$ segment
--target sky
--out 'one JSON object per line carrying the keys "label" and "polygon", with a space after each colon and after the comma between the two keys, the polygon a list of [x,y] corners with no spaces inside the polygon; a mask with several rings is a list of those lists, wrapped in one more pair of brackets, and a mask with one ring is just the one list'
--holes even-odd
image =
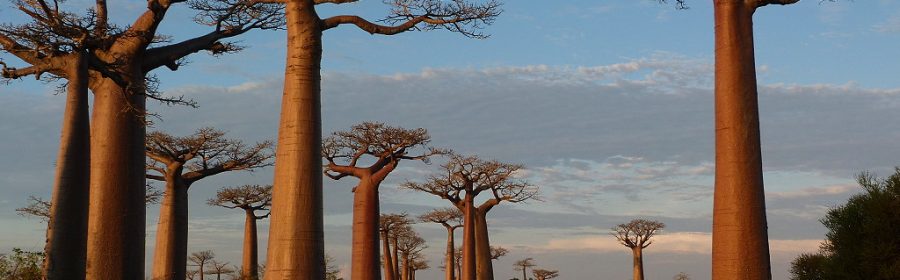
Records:
{"label": "sky", "polygon": [[[511,253],[493,263],[498,280],[516,277],[512,262],[532,256],[539,267],[560,270],[560,279],[631,279],[630,251],[610,237],[609,228],[638,217],[664,221],[666,228],[644,255],[647,279],[668,279],[682,271],[699,280],[710,279],[710,242],[714,162],[712,74],[713,32],[711,1],[689,1],[687,11],[654,1],[536,0],[506,0],[503,14],[484,31],[492,36],[482,41],[439,30],[378,37],[347,26],[325,33],[323,67],[323,132],[345,130],[362,121],[378,121],[397,126],[429,129],[435,146],[527,167],[519,176],[540,187],[542,201],[498,206],[487,215],[492,244],[509,248]],[[806,0],[794,5],[762,7],[754,16],[764,171],[773,279],[789,279],[788,264],[797,254],[816,251],[826,232],[818,221],[827,211],[859,191],[853,177],[863,170],[886,176],[898,165],[900,120],[900,62],[900,2],[887,0],[823,2]],[[196,99],[200,108],[170,107],[150,101],[150,109],[162,116],[152,128],[183,136],[208,125],[227,131],[230,137],[250,142],[276,138],[286,40],[284,31],[258,31],[236,40],[247,48],[242,53],[217,57],[197,53],[178,72],[156,71],[164,93]],[[28,195],[49,198],[64,99],[53,92],[57,85],[26,79],[0,85],[0,181],[0,252],[16,247],[38,250],[43,247],[44,223],[16,215],[14,209],[25,205]],[[196,183],[190,190],[190,251],[214,250],[219,259],[239,264],[243,223],[242,212],[205,205],[219,187],[272,183],[272,168],[218,175]],[[353,178],[336,181],[325,178],[326,250],[348,271]],[[405,181],[422,181],[443,162],[437,159],[430,165],[405,161],[381,187],[382,212],[419,214],[449,204],[424,194],[398,188]],[[178,40],[205,33],[210,27],[193,24],[189,8],[177,5],[160,30]],[[374,20],[384,16],[389,8],[380,1],[364,0],[354,4],[322,7],[320,15],[358,14]],[[432,267],[439,267],[445,236],[440,225],[415,224],[428,243],[427,253]],[[143,8],[141,0],[110,3],[114,19],[123,26]],[[148,206],[147,262],[152,261],[158,206]],[[7,4],[0,4],[0,22],[21,22],[21,17]],[[419,279],[442,279],[439,268],[420,272]],[[260,226],[260,245],[264,255],[268,225],[264,219]],[[70,7],[82,7],[91,1],[69,0]],[[0,55],[10,65],[22,63],[7,55]]]}

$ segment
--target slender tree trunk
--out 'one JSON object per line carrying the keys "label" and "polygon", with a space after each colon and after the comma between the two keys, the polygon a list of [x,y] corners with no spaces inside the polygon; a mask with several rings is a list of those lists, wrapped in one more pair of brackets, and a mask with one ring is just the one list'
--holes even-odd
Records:
{"label": "slender tree trunk", "polygon": [[476,272],[476,229],[476,209],[474,206],[474,196],[468,190],[465,197],[464,225],[463,246],[462,270],[461,277],[462,280],[475,280],[477,275]]}
{"label": "slender tree trunk", "polygon": [[455,280],[454,265],[455,261],[454,250],[455,252],[454,227],[446,227],[448,232],[448,236],[446,250],[446,257],[445,264],[446,268],[445,270],[446,280]]}
{"label": "slender tree trunk", "polygon": [[324,253],[321,148],[320,70],[322,48],[320,20],[315,11],[313,0],[288,0],[285,7],[288,39],[285,79],[276,156],[272,209],[265,279],[308,279],[320,280],[324,278]]}
{"label": "slender tree trunk", "polygon": [[56,172],[56,179],[51,200],[51,217],[48,223],[43,272],[46,280],[69,279],[84,279],[85,272],[90,172],[90,135],[88,93],[88,70],[86,58],[83,54],[76,54],[69,60],[72,64],[67,72],[68,83],[66,105],[64,114]]}
{"label": "slender tree trunk", "polygon": [[523,276],[522,280],[527,280],[527,267],[525,266],[524,265],[522,270],[523,272]]}
{"label": "slender tree trunk", "polygon": [[93,117],[91,132],[90,197],[88,227],[86,275],[86,279],[132,279],[144,277],[144,252],[146,211],[145,206],[145,124],[142,115],[145,109],[142,74],[139,69],[133,69],[130,77],[139,77],[128,91],[106,78],[92,84],[91,88],[95,95]]}
{"label": "slender tree trunk", "polygon": [[245,280],[256,280],[259,278],[258,269],[258,248],[257,225],[257,219],[253,209],[246,209],[245,227],[242,263],[242,278]]}
{"label": "slender tree trunk", "polygon": [[200,276],[199,280],[204,280],[204,270],[205,262],[201,262],[199,265],[198,272],[199,278]]}
{"label": "slender tree trunk", "polygon": [[390,245],[388,231],[381,231],[382,235],[383,246],[384,264],[384,280],[390,280],[394,279],[395,272],[394,268],[393,261],[390,250]]}
{"label": "slender tree trunk", "polygon": [[372,182],[370,178],[360,178],[360,182],[357,186],[354,194],[353,217],[352,254],[351,276],[353,280],[374,280],[379,278],[381,273],[379,265],[379,254],[378,249],[379,232],[378,228],[380,209],[379,211],[378,182]]}
{"label": "slender tree trunk", "polygon": [[715,0],[714,4],[716,55],[715,71],[716,159],[712,255],[713,279],[771,279],[768,246],[761,155],[753,41],[752,18],[756,1]]}
{"label": "slender tree trunk", "polygon": [[410,280],[410,276],[409,275],[411,270],[410,267],[410,257],[409,253],[404,252],[402,255],[403,261],[403,265],[402,269],[401,280]]}
{"label": "slender tree trunk", "polygon": [[160,212],[157,232],[152,275],[152,280],[175,280],[184,279],[186,275],[187,256],[188,216],[188,187],[178,183],[181,170],[179,166],[166,175],[166,187],[163,199],[160,206]]}
{"label": "slender tree trunk", "polygon": [[398,250],[398,241],[397,236],[393,236],[391,240],[392,242],[392,247],[391,249],[392,253],[393,277],[392,279],[396,280],[400,280],[401,271],[400,268],[400,260]]}
{"label": "slender tree trunk", "polygon": [[475,208],[475,238],[477,270],[477,280],[493,280],[493,272],[489,237],[486,220],[487,211],[484,211],[478,208]]}
{"label": "slender tree trunk", "polygon": [[639,245],[636,247],[632,248],[633,254],[633,280],[644,280],[643,270],[642,249]]}

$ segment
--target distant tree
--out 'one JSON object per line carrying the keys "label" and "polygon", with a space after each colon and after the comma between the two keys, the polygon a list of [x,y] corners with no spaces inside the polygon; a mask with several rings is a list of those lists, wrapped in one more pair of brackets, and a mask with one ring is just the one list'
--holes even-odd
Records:
{"label": "distant tree", "polygon": [[343,278],[339,278],[340,270],[339,266],[336,264],[336,260],[330,255],[326,254],[325,257],[325,272],[326,276],[325,280],[343,280]]}
{"label": "distant tree", "polygon": [[[352,126],[352,130],[335,132],[323,142],[322,155],[328,162],[324,171],[327,176],[336,180],[349,176],[355,177],[360,180],[354,189],[351,274],[353,279],[372,279],[380,274],[378,244],[379,239],[378,220],[380,211],[379,200],[379,187],[389,174],[397,167],[401,160],[417,160],[428,162],[430,156],[446,154],[450,151],[428,147],[431,138],[424,128],[406,129],[375,122],[366,122]],[[360,166],[359,159],[366,160],[366,157],[371,158],[370,165]]]}
{"label": "distant tree", "polygon": [[675,280],[691,280],[690,275],[684,272],[680,272],[674,276],[673,277],[672,279]]}
{"label": "distant tree", "polygon": [[39,218],[45,222],[49,222],[51,215],[51,203],[39,197],[29,196],[28,200],[28,204],[24,207],[18,208],[14,210],[21,216],[26,217],[35,217]]}
{"label": "distant tree", "polygon": [[611,233],[617,240],[621,244],[631,249],[633,254],[633,276],[634,280],[644,280],[642,250],[653,244],[651,238],[665,227],[663,223],[656,221],[641,219],[636,219],[624,224],[620,224],[613,228]]}
{"label": "distant tree", "polygon": [[222,280],[222,275],[224,274],[226,275],[234,272],[235,270],[233,268],[229,267],[229,263],[227,262],[220,262],[214,259],[209,262],[212,267],[213,272],[216,276],[216,280]]}
{"label": "distant tree", "polygon": [[200,273],[199,272],[198,270],[187,270],[186,273],[186,278],[190,280],[196,280],[194,279],[203,280],[201,279],[200,279],[196,276]]}
{"label": "distant tree", "polygon": [[[242,266],[243,280],[254,280],[259,279],[258,266],[258,244],[257,221],[268,217],[272,199],[272,186],[249,185],[245,185],[240,187],[229,187],[221,188],[217,193],[216,197],[207,201],[209,205],[225,207],[231,209],[240,209],[244,211],[245,215],[245,225],[242,260]],[[264,214],[258,215],[258,211],[264,212]]]}
{"label": "distant tree", "polygon": [[790,271],[791,275],[791,280],[824,280],[828,279],[826,271],[828,263],[828,257],[822,253],[803,253],[791,262],[791,267]]}
{"label": "distant tree", "polygon": [[516,261],[513,265],[515,270],[518,271],[522,271],[523,275],[523,279],[527,279],[527,269],[536,266],[535,262],[534,264],[534,259],[530,257]]}
{"label": "distant tree", "polygon": [[845,204],[830,210],[821,221],[828,230],[823,248],[827,261],[825,272],[828,279],[858,279],[875,280],[900,279],[900,239],[896,238],[900,235],[900,192],[900,168],[896,168],[894,173],[886,178],[879,178],[869,173],[863,173],[857,176],[857,181],[864,191],[851,197]]}
{"label": "distant tree", "polygon": [[161,132],[152,132],[148,134],[146,147],[148,179],[165,182],[165,190],[160,210],[153,266],[152,277],[160,279],[183,279],[186,267],[188,232],[188,190],[196,181],[225,172],[255,169],[272,165],[272,141],[265,141],[249,146],[240,141],[226,138],[224,132],[211,128],[200,128],[191,136],[177,137]]}
{"label": "distant tree", "polygon": [[395,236],[397,243],[395,246],[402,260],[401,276],[400,280],[411,280],[411,274],[413,271],[414,258],[423,250],[427,247],[425,240],[419,236],[419,234],[408,225],[406,226],[397,228]]}
{"label": "distant tree", "polygon": [[444,263],[451,269],[445,269],[445,280],[452,280],[456,279],[455,269],[453,269],[453,265],[455,258],[455,239],[454,235],[455,229],[462,227],[463,214],[458,208],[444,208],[442,209],[435,209],[418,217],[421,221],[441,224],[447,231],[447,245],[445,253],[445,258]]}
{"label": "distant tree", "polygon": [[[356,15],[339,15],[321,19],[318,13],[320,4],[342,4],[359,2],[355,0],[271,0],[259,2],[284,2],[287,22],[287,57],[282,107],[278,133],[278,162],[275,167],[273,215],[269,234],[268,257],[273,279],[293,278],[302,275],[303,279],[319,280],[325,277],[321,265],[324,254],[322,211],[322,185],[320,173],[319,149],[321,145],[321,64],[324,32],[342,26],[351,25],[371,34],[392,35],[412,30],[425,30],[444,29],[472,37],[484,38],[478,31],[483,25],[490,24],[501,12],[499,2],[491,1],[483,4],[467,0],[442,1],[430,0],[400,0],[382,1],[392,9],[381,23],[372,22]],[[353,274],[353,279],[377,279],[377,274]],[[475,280],[470,277],[465,280]]]}
{"label": "distant tree", "polygon": [[545,280],[555,278],[559,276],[559,274],[558,270],[537,269],[537,268],[532,271],[532,272],[536,280]]}
{"label": "distant tree", "polygon": [[425,270],[430,268],[428,261],[421,253],[417,253],[410,261],[410,280],[416,280],[416,272],[418,271]]}
{"label": "distant tree", "polygon": [[42,270],[41,265],[45,255],[41,252],[30,252],[22,250],[18,248],[12,248],[12,254],[0,254],[0,279],[9,280],[38,280],[42,279]]}
{"label": "distant tree", "polygon": [[[477,267],[477,275],[479,280],[493,280],[493,269],[491,259],[490,245],[486,217],[487,213],[502,202],[517,203],[537,198],[538,188],[514,176],[523,167],[522,165],[483,160],[475,156],[452,155],[447,163],[443,165],[440,175],[433,175],[424,183],[406,182],[403,186],[409,189],[421,191],[432,194],[448,201],[463,212],[464,216],[463,253],[463,273],[469,270],[468,266]],[[475,197],[482,193],[490,194],[489,198],[476,207],[475,202]],[[462,279],[467,279],[467,275],[463,275]]]}
{"label": "distant tree", "polygon": [[491,256],[491,260],[496,260],[508,254],[509,250],[505,248],[498,246],[491,246],[490,248]]}
{"label": "distant tree", "polygon": [[209,250],[204,251],[196,252],[190,254],[188,260],[192,263],[191,266],[196,266],[198,273],[198,279],[203,280],[205,275],[205,269],[206,265],[210,263],[214,260],[215,256],[213,252]]}
{"label": "distant tree", "polygon": [[400,277],[398,253],[397,249],[397,239],[395,235],[398,229],[402,229],[413,221],[404,213],[400,214],[381,214],[379,221],[379,230],[381,234],[383,245],[383,253],[384,259],[383,264],[385,268],[384,275],[384,279],[391,279],[396,280]]}

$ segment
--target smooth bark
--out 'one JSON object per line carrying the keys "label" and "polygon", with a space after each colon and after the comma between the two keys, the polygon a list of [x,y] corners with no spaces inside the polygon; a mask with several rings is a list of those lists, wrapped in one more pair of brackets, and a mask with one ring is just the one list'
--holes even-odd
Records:
{"label": "smooth bark", "polygon": [[324,279],[324,254],[321,151],[320,66],[322,50],[322,30],[312,0],[291,0],[286,2],[287,53],[285,79],[275,163],[273,197],[265,279],[318,280]]}
{"label": "smooth bark", "polygon": [[410,274],[411,270],[410,263],[410,256],[409,254],[404,252],[402,255],[403,263],[402,267],[401,280],[410,280]]}
{"label": "smooth bark", "polygon": [[44,263],[44,277],[49,280],[66,279],[84,279],[85,270],[90,174],[90,135],[88,93],[88,66],[86,54],[74,53],[66,66],[67,90],[66,105],[64,113],[58,158],[50,212],[51,217],[48,223]]}
{"label": "smooth bark", "polygon": [[160,212],[154,256],[152,279],[157,280],[174,280],[185,279],[186,275],[188,234],[188,188],[180,179],[181,167],[175,167],[167,177],[166,187],[160,208]]}
{"label": "smooth bark", "polygon": [[754,61],[752,16],[758,4],[754,1],[715,0],[714,4],[715,14],[715,107],[716,161],[713,225],[712,279],[771,279],[769,257],[761,157],[756,77]]}
{"label": "smooth bark", "polygon": [[493,280],[493,271],[489,237],[486,219],[487,210],[480,207],[474,209],[476,210],[475,219],[475,232],[476,260],[477,280]]}
{"label": "smooth bark", "polygon": [[243,248],[242,265],[243,280],[254,280],[258,279],[258,248],[257,217],[255,214],[253,209],[246,209],[245,227]]}
{"label": "smooth bark", "polygon": [[145,121],[140,115],[145,110],[145,96],[143,92],[143,74],[138,68],[132,66],[128,72],[130,77],[137,77],[135,81],[130,81],[133,87],[127,91],[110,79],[94,77],[100,81],[91,83],[91,89],[94,93],[94,107],[91,125],[91,147],[90,196],[87,247],[86,279],[131,279],[144,276],[144,262],[145,222],[146,218],[145,199],[146,193],[144,148],[145,144]]}
{"label": "smooth bark", "polygon": [[476,223],[476,209],[474,206],[474,195],[467,191],[464,202],[465,202],[464,216],[463,237],[463,252],[462,265],[460,278],[463,280],[475,280],[477,275],[476,266],[476,229],[475,231]]}
{"label": "smooth bark", "polygon": [[455,255],[454,257],[455,249],[455,238],[454,234],[455,230],[455,227],[449,226],[451,227],[445,226],[448,232],[448,236],[446,249],[445,270],[445,280],[455,280]]}
{"label": "smooth bark", "polygon": [[381,273],[379,265],[379,246],[378,242],[379,238],[379,212],[378,182],[373,182],[373,179],[368,176],[360,177],[360,182],[357,186],[354,193],[353,218],[352,253],[351,258],[352,262],[351,269],[351,275],[353,280],[374,280],[379,279]]}
{"label": "smooth bark", "polygon": [[641,247],[632,248],[633,256],[633,280],[644,280],[643,268],[642,249]]}
{"label": "smooth bark", "polygon": [[398,247],[398,240],[397,236],[393,236],[391,240],[392,242],[391,252],[392,256],[393,274],[392,279],[396,280],[400,280],[401,271],[400,268],[400,257]]}
{"label": "smooth bark", "polygon": [[390,243],[390,238],[389,234],[387,230],[381,230],[382,237],[383,251],[384,260],[383,264],[385,269],[384,272],[384,279],[389,280],[394,278],[395,272],[394,268],[392,255],[390,251],[391,248]]}

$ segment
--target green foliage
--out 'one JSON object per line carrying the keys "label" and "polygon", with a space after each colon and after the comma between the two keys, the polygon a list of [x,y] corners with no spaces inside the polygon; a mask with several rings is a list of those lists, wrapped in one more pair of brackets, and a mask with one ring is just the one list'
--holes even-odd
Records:
{"label": "green foliage", "polygon": [[[900,225],[900,168],[896,168],[894,174],[884,179],[877,178],[869,173],[860,174],[856,179],[864,191],[851,197],[846,204],[830,210],[821,221],[829,231],[826,235],[826,241],[822,248],[823,252],[819,255],[802,255],[792,263],[792,279],[831,279],[852,280],[856,279],[879,280],[900,279]],[[820,278],[802,278],[807,276]]]}
{"label": "green foliage", "polygon": [[32,252],[24,251],[18,248],[14,248],[11,255],[7,254],[0,254],[0,279],[11,280],[40,280],[42,276],[41,268],[44,256],[42,252]]}

